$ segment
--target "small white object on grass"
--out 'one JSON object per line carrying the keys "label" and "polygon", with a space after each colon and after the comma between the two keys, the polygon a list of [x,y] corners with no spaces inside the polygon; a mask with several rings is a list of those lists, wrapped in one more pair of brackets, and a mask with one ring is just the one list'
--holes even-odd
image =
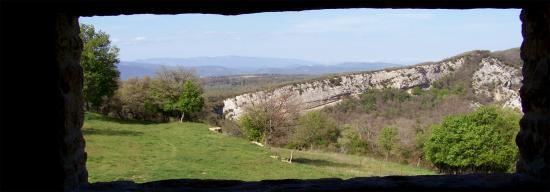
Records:
{"label": "small white object on grass", "polygon": [[283,158],[281,161],[288,163],[292,163],[293,154],[293,150],[291,150],[290,158],[286,159],[288,158]]}
{"label": "small white object on grass", "polygon": [[254,141],[252,141],[252,143],[262,147],[264,147],[264,145],[258,142]]}
{"label": "small white object on grass", "polygon": [[214,132],[221,133],[222,131],[221,127],[212,127],[210,128],[209,129],[209,130]]}

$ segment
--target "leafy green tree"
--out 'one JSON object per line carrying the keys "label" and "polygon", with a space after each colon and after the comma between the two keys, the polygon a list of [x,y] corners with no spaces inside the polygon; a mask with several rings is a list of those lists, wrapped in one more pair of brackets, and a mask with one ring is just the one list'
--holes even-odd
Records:
{"label": "leafy green tree", "polygon": [[163,67],[159,70],[158,70],[154,78],[152,79],[149,92],[153,100],[149,105],[155,108],[161,109],[164,117],[173,117],[180,116],[182,111],[178,103],[184,90],[184,85],[186,81],[193,81],[198,82],[198,78],[195,71],[183,68],[168,69]]}
{"label": "leafy green tree", "polygon": [[293,136],[293,141],[290,147],[303,148],[325,147],[332,143],[336,143],[340,133],[335,122],[326,114],[319,111],[313,111],[306,114],[300,117],[298,121],[298,125],[295,132]]}
{"label": "leafy green tree", "polygon": [[367,152],[367,150],[368,144],[362,139],[360,134],[357,129],[353,127],[348,124],[345,125],[341,127],[341,135],[337,140],[338,143],[343,152],[351,154],[363,154]]}
{"label": "leafy green tree", "polygon": [[492,106],[484,106],[467,115],[459,115],[449,116],[445,118],[441,125],[435,126],[432,131],[432,135],[425,144],[424,148],[427,159],[433,163],[441,172],[454,173],[503,172],[512,170],[517,159],[517,155],[518,151],[514,141],[515,136],[519,129],[519,114],[509,109]]}
{"label": "leafy green tree", "polygon": [[388,159],[389,155],[394,148],[398,141],[398,132],[397,128],[393,127],[385,127],[383,128],[382,128],[381,132],[378,138],[378,144],[381,148],[386,154],[386,162]]}
{"label": "leafy green tree", "polygon": [[245,136],[246,136],[248,140],[260,142],[264,140],[264,138],[263,138],[265,130],[267,130],[269,119],[268,121],[268,116],[266,112],[262,110],[259,110],[249,109],[248,112],[238,119],[240,124],[244,129]]}
{"label": "leafy green tree", "polygon": [[181,112],[181,115],[180,122],[183,122],[184,117],[185,119],[185,114],[190,114],[194,113],[199,112],[201,111],[204,105],[204,100],[202,96],[202,91],[200,87],[194,81],[190,80],[189,80],[184,83],[183,87],[183,91],[178,101],[175,105],[174,108]]}
{"label": "leafy green tree", "polygon": [[90,109],[90,103],[93,108],[98,109],[103,102],[104,98],[112,96],[118,88],[119,73],[116,66],[119,61],[118,58],[118,48],[111,45],[108,34],[99,30],[97,32],[93,25],[89,25],[81,24],[80,29],[81,31],[80,36],[84,44],[80,62],[83,69],[84,79],[83,92],[87,106],[87,109]]}

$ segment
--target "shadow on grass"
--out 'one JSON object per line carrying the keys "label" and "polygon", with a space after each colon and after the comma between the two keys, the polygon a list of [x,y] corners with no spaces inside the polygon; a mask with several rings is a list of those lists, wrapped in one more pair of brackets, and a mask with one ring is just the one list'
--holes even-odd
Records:
{"label": "shadow on grass", "polygon": [[141,125],[158,124],[162,122],[145,121],[141,120],[123,119],[116,118],[112,117],[104,116],[99,114],[87,112],[85,114],[85,120],[98,120],[116,123],[123,124],[139,124]]}
{"label": "shadow on grass", "polygon": [[136,136],[143,135],[143,133],[138,131],[119,130],[101,129],[88,128],[83,130],[82,131],[84,135],[96,135],[115,136]]}
{"label": "shadow on grass", "polygon": [[316,166],[325,166],[334,167],[351,168],[355,168],[359,166],[350,164],[343,163],[339,163],[331,161],[325,160],[314,159],[300,158],[296,158],[292,159],[293,164],[294,163],[298,163],[311,165]]}

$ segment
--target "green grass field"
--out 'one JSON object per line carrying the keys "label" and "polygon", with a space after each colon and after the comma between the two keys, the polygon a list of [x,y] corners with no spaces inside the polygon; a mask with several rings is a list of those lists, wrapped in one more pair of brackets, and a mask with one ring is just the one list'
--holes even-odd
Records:
{"label": "green grass field", "polygon": [[285,157],[290,156],[290,150],[275,148],[270,149],[257,146],[243,139],[210,132],[207,125],[198,123],[149,123],[134,121],[126,121],[104,117],[91,113],[86,113],[83,131],[86,142],[86,150],[88,154],[87,166],[89,174],[89,181],[94,182],[120,180],[132,180],[136,182],[143,182],[166,179],[190,178],[203,179],[233,179],[251,181],[269,179],[285,179],[290,178],[301,179],[324,178],[346,178],[362,176],[395,175],[417,175],[434,174],[434,172],[424,169],[392,163],[387,163],[366,157],[329,153],[294,151],[293,156],[293,163],[289,164],[270,157],[274,155]]}

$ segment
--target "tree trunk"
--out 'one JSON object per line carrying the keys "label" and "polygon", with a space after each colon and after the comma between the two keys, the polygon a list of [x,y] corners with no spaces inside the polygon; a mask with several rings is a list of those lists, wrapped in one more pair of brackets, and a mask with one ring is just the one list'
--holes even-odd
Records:
{"label": "tree trunk", "polygon": [[180,119],[181,124],[182,123],[185,116],[184,112],[183,111]]}
{"label": "tree trunk", "polygon": [[264,146],[267,146],[267,130],[264,130],[263,136],[264,138]]}
{"label": "tree trunk", "polygon": [[289,162],[292,163],[293,155],[293,151],[295,150],[291,150],[291,152]]}
{"label": "tree trunk", "polygon": [[268,139],[266,138],[269,137],[271,135],[271,131],[272,127],[271,128],[272,122],[270,117],[267,130],[264,131],[264,145],[267,146]]}

